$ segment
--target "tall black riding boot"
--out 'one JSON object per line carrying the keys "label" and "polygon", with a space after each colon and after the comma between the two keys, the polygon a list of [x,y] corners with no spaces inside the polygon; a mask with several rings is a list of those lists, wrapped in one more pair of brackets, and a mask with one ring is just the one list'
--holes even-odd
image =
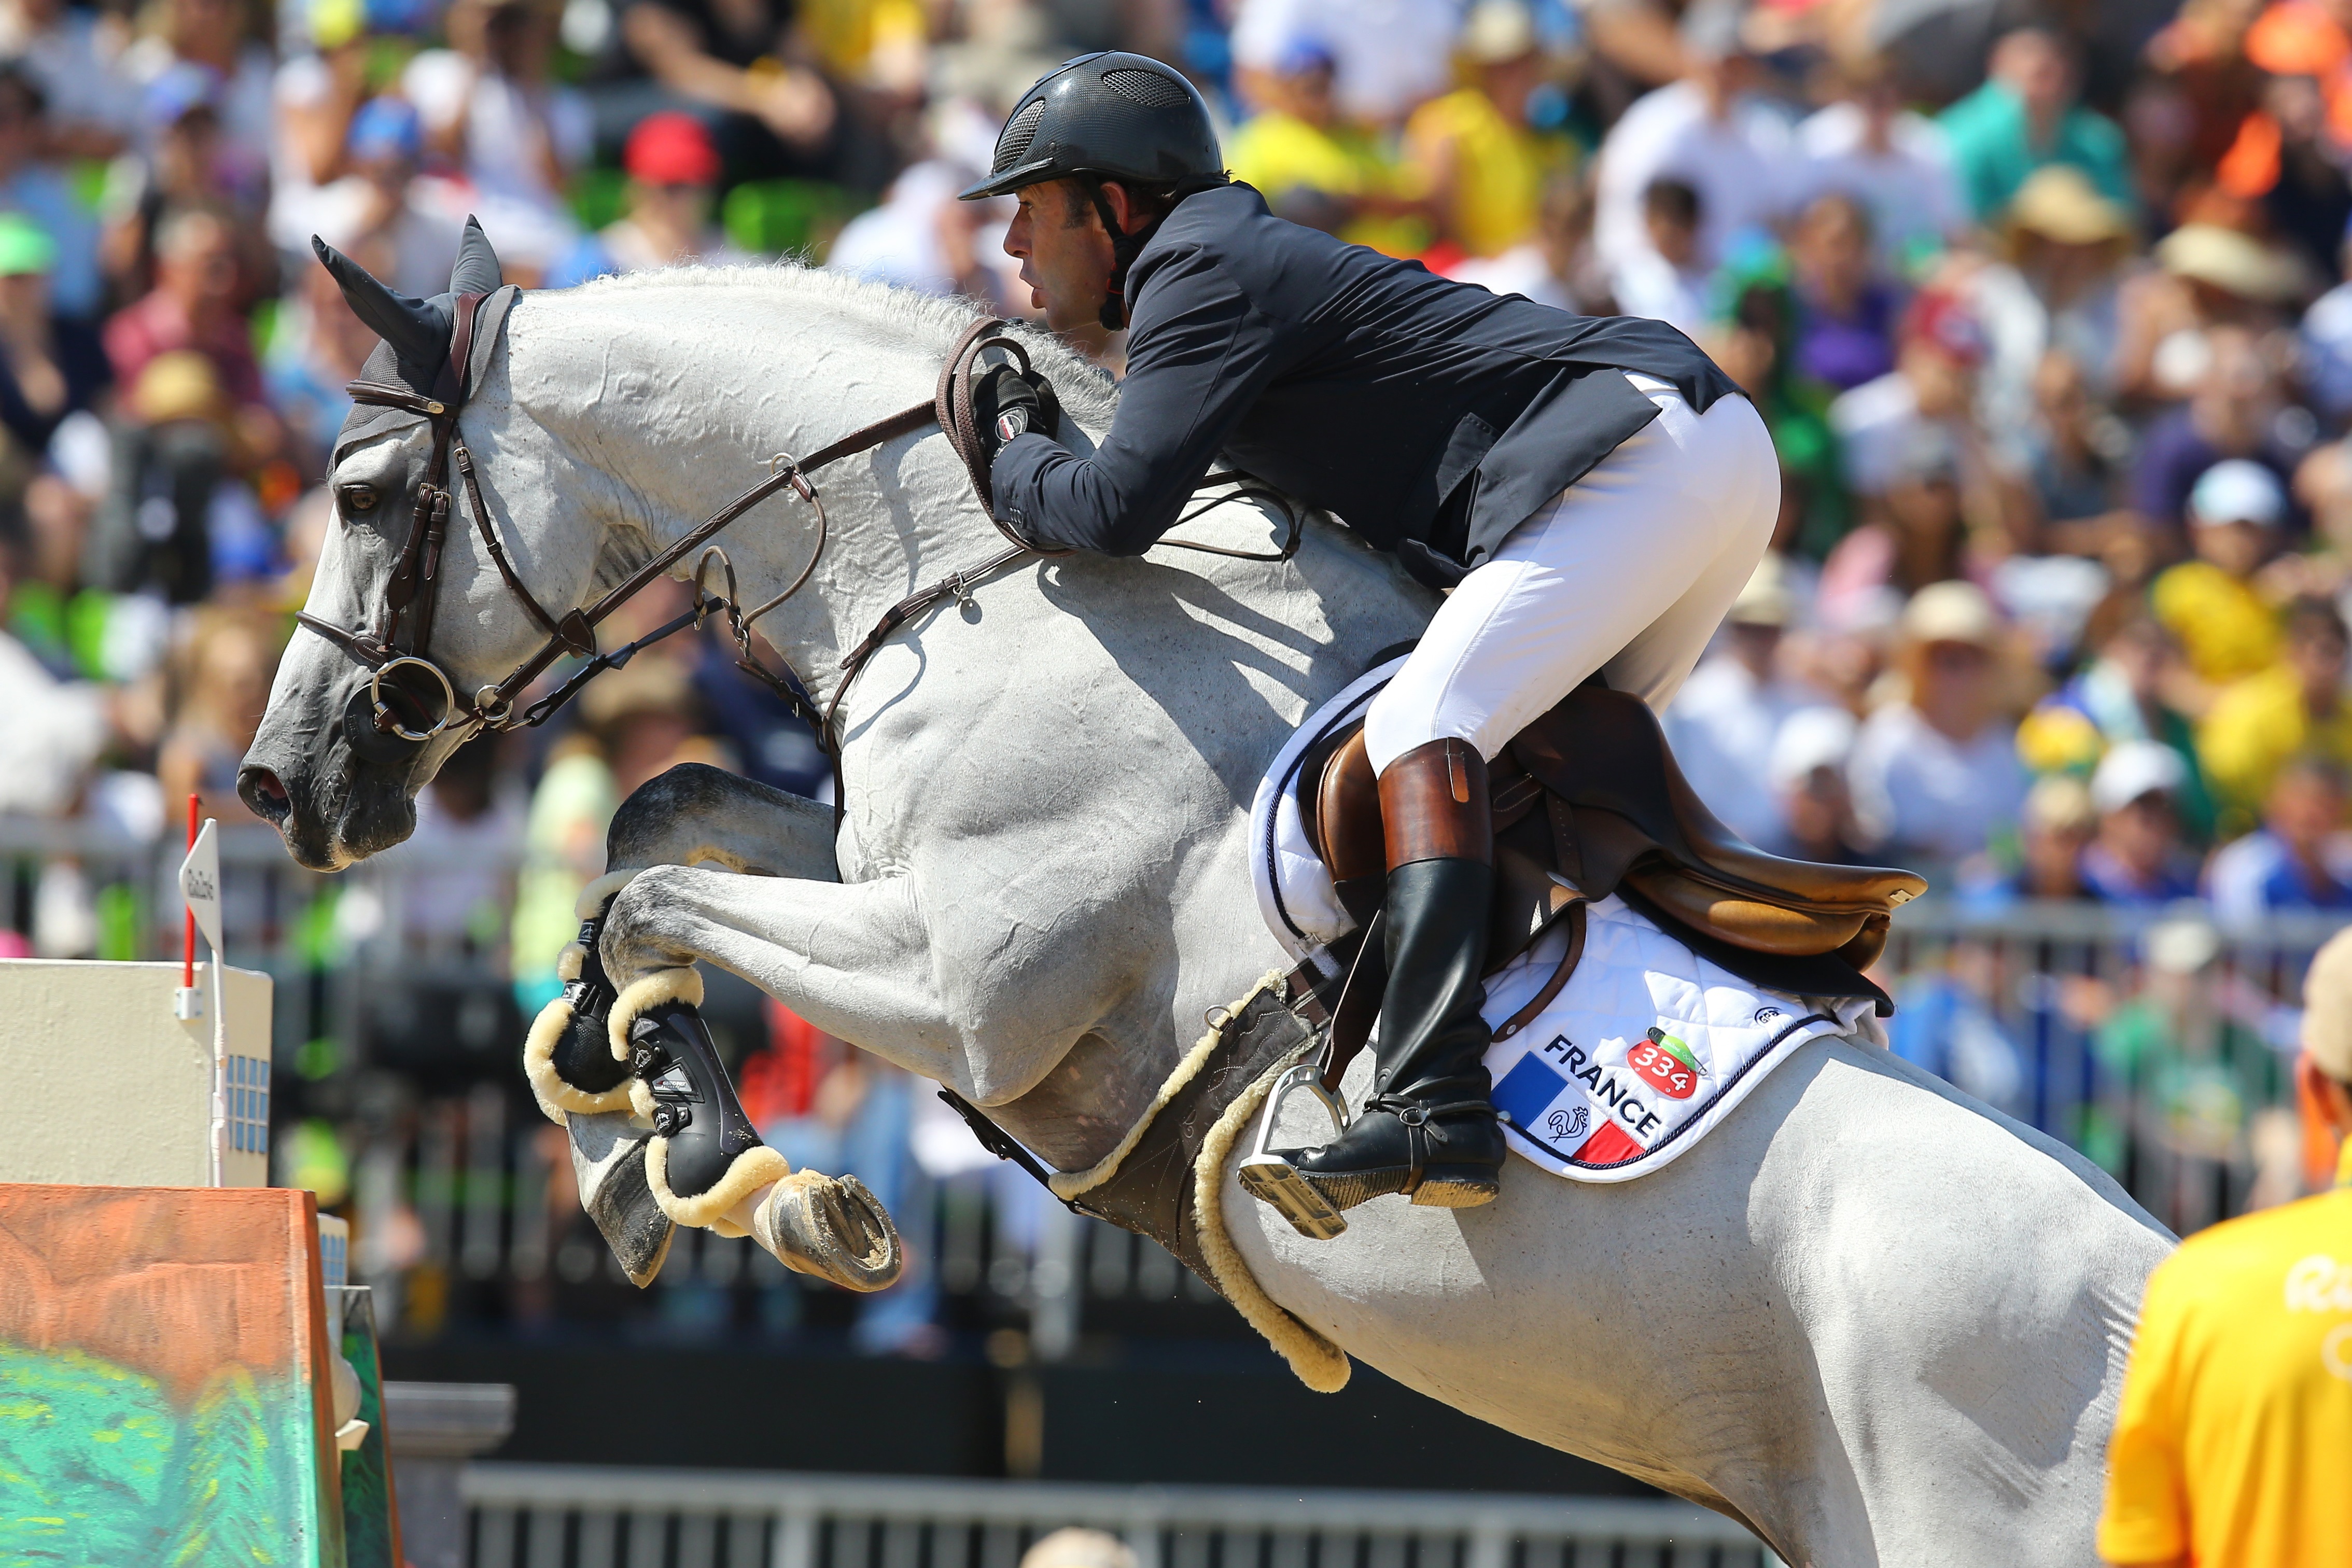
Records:
{"label": "tall black riding boot", "polygon": [[1404,1192],[1419,1205],[1474,1207],[1494,1200],[1505,1151],[1484,1060],[1491,1035],[1479,1011],[1492,881],[1492,836],[1486,763],[1474,746],[1441,739],[1398,756],[1381,775],[1380,789],[1390,866],[1384,919],[1387,974],[1375,1050],[1374,1092],[1343,1134],[1321,1148],[1277,1152],[1335,1208],[1345,1210],[1377,1195]]}

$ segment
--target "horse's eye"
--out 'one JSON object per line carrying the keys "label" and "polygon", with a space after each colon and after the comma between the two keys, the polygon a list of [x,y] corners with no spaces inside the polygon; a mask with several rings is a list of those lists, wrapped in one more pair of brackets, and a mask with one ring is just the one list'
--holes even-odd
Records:
{"label": "horse's eye", "polygon": [[373,487],[364,484],[352,483],[340,487],[339,495],[343,510],[351,514],[363,514],[373,510],[378,505],[379,494]]}

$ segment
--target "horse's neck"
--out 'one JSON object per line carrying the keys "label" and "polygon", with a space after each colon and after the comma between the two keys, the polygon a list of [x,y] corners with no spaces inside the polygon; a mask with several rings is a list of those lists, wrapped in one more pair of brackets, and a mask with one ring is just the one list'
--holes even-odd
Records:
{"label": "horse's neck", "polygon": [[[778,454],[806,455],[929,398],[938,367],[926,350],[877,341],[870,324],[824,319],[799,323],[784,351],[746,353],[746,328],[721,314],[741,296],[716,289],[709,312],[689,310],[694,286],[683,284],[654,332],[628,325],[591,335],[560,331],[537,350],[550,361],[528,378],[554,395],[534,416],[591,460],[619,493],[615,510],[637,538],[623,550],[604,546],[610,577],[695,531],[718,509],[768,476]],[[824,507],[823,542],[816,510],[787,489],[760,503],[715,539],[736,572],[740,604],[758,606],[782,592],[819,552],[805,585],[760,621],[757,628],[824,701],[841,679],[841,660],[893,605],[918,586],[973,567],[1003,548],[947,443],[929,426],[869,452],[856,453],[808,476]],[[689,552],[673,574],[690,573],[699,552]]]}

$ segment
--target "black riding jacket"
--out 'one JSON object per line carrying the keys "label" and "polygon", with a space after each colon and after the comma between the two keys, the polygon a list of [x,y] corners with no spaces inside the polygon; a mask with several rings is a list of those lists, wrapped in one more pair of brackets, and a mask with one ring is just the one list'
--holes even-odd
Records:
{"label": "black riding jacket", "polygon": [[1129,272],[1129,367],[1112,430],[1087,458],[1039,433],[1019,436],[995,457],[991,473],[1001,516],[1041,542],[1138,555],[1167,531],[1218,455],[1349,525],[1433,586],[1448,585],[1489,555],[1506,534],[1655,416],[1656,405],[1612,370],[1634,370],[1673,384],[1697,412],[1738,388],[1680,331],[1646,318],[1584,318],[1433,275],[1424,268],[1272,216],[1257,191],[1237,183],[1185,197],[1141,247]]}

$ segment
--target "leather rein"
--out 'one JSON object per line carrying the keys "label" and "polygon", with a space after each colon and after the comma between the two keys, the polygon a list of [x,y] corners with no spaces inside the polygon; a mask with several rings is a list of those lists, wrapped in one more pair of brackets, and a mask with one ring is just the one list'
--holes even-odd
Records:
{"label": "leather rein", "polygon": [[[722,613],[737,646],[737,668],[771,689],[812,728],[835,773],[836,810],[842,801],[836,712],[847,690],[871,658],[907,620],[948,598],[969,605],[971,587],[1020,561],[1071,552],[1028,540],[998,517],[973,404],[973,382],[981,353],[992,347],[1008,351],[1028,374],[1029,354],[999,318],[980,319],[961,334],[947,358],[932,398],[860,427],[803,459],[780,453],[771,459],[769,475],[654,555],[595,602],[556,618],[530,592],[508,556],[482,498],[474,458],[458,430],[478,308],[488,295],[459,296],[449,358],[438,379],[450,395],[427,397],[406,386],[359,380],[346,389],[356,404],[403,409],[428,421],[434,444],[427,468],[374,628],[349,629],[302,611],[296,619],[343,648],[372,672],[367,693],[376,731],[409,742],[427,742],[456,724],[496,731],[541,725],[603,670],[623,667],[641,649]],[[781,677],[761,663],[750,645],[752,625],[797,594],[814,573],[826,548],[830,520],[809,474],[935,423],[963,464],[983,510],[1009,546],[974,568],[957,571],[897,602],[840,662],[840,680],[820,711],[788,661]],[[464,508],[509,589],[547,637],[541,646],[498,682],[478,688],[470,705],[462,705],[449,676],[426,654],[450,516],[459,503],[448,482],[453,468],[463,489]],[[816,541],[806,563],[781,593],[748,611],[741,606],[732,565],[715,537],[760,503],[788,488],[815,511]],[[692,609],[610,654],[597,651],[594,627],[698,548]],[[1302,521],[1286,499],[1242,473],[1206,474],[1193,489],[1235,483],[1236,494],[1264,496],[1283,510],[1290,526],[1281,548],[1269,553],[1165,539],[1170,546],[1252,561],[1285,562],[1299,548]],[[430,724],[413,729],[385,698],[385,678],[418,669],[438,688],[423,700],[395,682],[395,693],[424,709]],[[568,655],[586,661],[555,689],[516,712],[516,700],[557,660]],[[724,574],[725,593],[709,593],[704,577],[715,562]]]}

